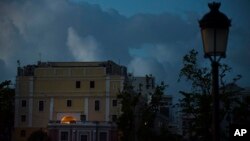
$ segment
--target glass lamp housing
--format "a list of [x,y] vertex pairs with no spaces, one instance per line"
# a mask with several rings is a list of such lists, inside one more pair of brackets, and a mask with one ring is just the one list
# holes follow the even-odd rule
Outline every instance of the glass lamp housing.
[[226,56],[227,40],[228,40],[229,28],[231,26],[231,22],[226,15],[222,13],[219,11],[220,3],[213,2],[213,3],[208,4],[209,8],[210,8],[210,12],[209,12],[203,16],[203,17],[199,22],[199,26],[200,24],[202,38],[204,50],[205,57],[210,57],[215,56],[213,57],[219,56],[224,58]]

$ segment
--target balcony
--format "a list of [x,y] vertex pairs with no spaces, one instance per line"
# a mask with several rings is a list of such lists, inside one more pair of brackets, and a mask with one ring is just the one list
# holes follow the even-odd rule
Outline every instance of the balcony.
[[89,127],[97,127],[95,126],[101,127],[108,128],[106,127],[110,128],[111,127],[115,128],[117,127],[116,123],[112,122],[102,121],[77,121],[65,122],[63,123],[59,120],[52,120],[48,122],[48,126],[49,128],[53,127],[57,128],[55,127],[86,127],[84,128]]

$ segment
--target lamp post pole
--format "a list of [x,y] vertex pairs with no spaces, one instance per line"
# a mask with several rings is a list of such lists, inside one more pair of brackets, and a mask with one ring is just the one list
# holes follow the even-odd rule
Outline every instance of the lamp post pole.
[[[219,65],[220,57],[217,61],[216,55],[215,55],[212,57],[210,56],[211,65],[212,69],[212,96],[213,106],[212,119],[213,137],[213,141],[220,141],[220,126],[219,111],[220,107],[219,96],[219,79],[218,74],[219,76]],[[216,29],[215,29],[213,34],[214,38],[213,51],[214,53],[212,54],[216,54],[216,45],[217,41],[216,36]]]
[[219,63],[217,61],[213,60],[212,63],[212,94],[213,108],[213,112],[212,114],[213,116],[212,120],[213,124],[212,122],[213,130],[213,141],[219,141],[220,139],[220,130],[219,113],[219,85],[218,81],[219,81],[218,77],[219,69]]
[[199,22],[199,23],[201,30],[202,37],[205,56],[205,58],[209,58],[211,62],[212,69],[211,74],[212,72],[212,100],[213,104],[212,113],[212,125],[213,141],[219,141],[220,139],[220,126],[219,111],[220,107],[219,100],[219,62],[221,58],[225,58],[226,54],[227,40],[228,38],[229,28],[231,25],[231,20],[229,20],[227,16],[219,11],[220,5],[220,3],[213,2],[208,4],[210,10],[211,11],[206,14],[203,17]]

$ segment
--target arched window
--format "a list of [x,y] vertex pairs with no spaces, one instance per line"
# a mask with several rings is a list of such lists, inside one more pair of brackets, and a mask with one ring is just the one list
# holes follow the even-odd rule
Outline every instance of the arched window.
[[77,122],[76,121],[76,119],[74,117],[70,116],[65,116],[61,119],[61,123],[68,124]]

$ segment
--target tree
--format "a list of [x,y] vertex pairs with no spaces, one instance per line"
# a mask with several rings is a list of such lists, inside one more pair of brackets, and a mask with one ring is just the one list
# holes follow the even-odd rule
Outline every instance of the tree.
[[[187,131],[185,134],[189,136],[189,139],[194,140],[211,140],[211,136],[212,106],[212,102],[210,90],[211,90],[211,73],[207,67],[201,67],[198,62],[197,58],[198,52],[192,49],[188,54],[183,57],[183,67],[180,72],[179,81],[184,78],[186,81],[191,82],[191,91],[188,92],[180,91],[183,97],[180,101],[179,105],[182,109],[183,118],[187,121],[186,127]],[[225,121],[229,122],[229,120],[225,120],[227,116],[231,115],[233,110],[237,104],[240,105],[241,102],[237,100],[237,97],[232,96],[240,91],[229,91],[227,85],[236,85],[236,82],[242,77],[238,74],[232,81],[228,83],[225,81],[225,77],[231,69],[228,65],[222,64],[219,66],[220,72],[219,76],[220,78],[220,93],[219,97],[222,105],[220,111],[220,121]]]
[[11,139],[11,132],[13,128],[14,124],[14,97],[15,93],[13,88],[10,87],[11,83],[11,81],[9,80],[3,81],[5,82],[0,83],[0,118],[1,116],[0,125],[0,140],[10,141]]
[[[162,103],[161,102],[164,91],[167,86],[163,82],[155,87],[154,91],[151,95],[150,93],[151,99],[150,103],[144,99],[143,95],[139,92],[139,93],[135,92],[132,84],[133,80],[133,76],[130,76],[125,83],[123,91],[119,93],[118,98],[121,102],[122,107],[121,110],[122,114],[120,116],[117,121],[118,128],[122,132],[122,136],[121,140],[124,141],[134,141],[136,140],[141,141],[145,141],[160,140],[158,141],[169,139],[169,137],[175,137],[169,132],[168,127],[166,124],[162,126],[160,132],[155,130],[156,126],[155,125],[155,120],[158,113],[159,115],[159,110]],[[146,80],[149,81],[149,77],[153,77],[150,75],[146,75]]]
[[[194,50],[191,50],[188,55],[185,55],[183,59],[183,63],[184,65],[180,72],[179,80],[180,79],[184,77],[185,77],[187,81],[191,81],[192,85],[191,92],[187,92],[181,91],[180,92],[183,96],[183,100],[180,100],[180,105],[182,109],[182,113],[185,118],[185,120],[188,120],[187,125],[183,125],[187,127],[187,133],[190,138],[194,139],[194,137],[199,138],[196,136],[200,135],[208,140],[211,140],[211,108],[210,104],[211,102],[210,89],[211,83],[210,78],[211,74],[206,67],[202,68],[198,65],[197,58],[197,56],[198,52]],[[203,122],[206,121],[208,122]]]
[[[157,114],[159,114],[159,110],[162,103],[161,102],[164,91],[167,86],[162,82],[161,84],[156,86],[154,91],[152,95],[151,96],[151,100],[148,105],[146,102],[144,106],[140,108],[140,117],[138,131],[138,140],[141,141],[150,141],[155,139],[159,136],[160,136],[162,132],[160,133],[159,134],[156,130],[155,132],[155,122]],[[160,130],[163,131],[168,131],[166,130]],[[166,126],[167,128],[167,125]]]
[[132,81],[132,77],[129,77],[128,80],[125,81],[123,91],[118,94],[118,99],[120,99],[122,107],[121,108],[122,113],[120,117],[118,118],[117,122],[118,128],[122,133],[121,140],[124,141],[131,141],[135,140],[135,108],[138,102],[140,95],[141,94],[135,93],[134,89],[133,91]]

